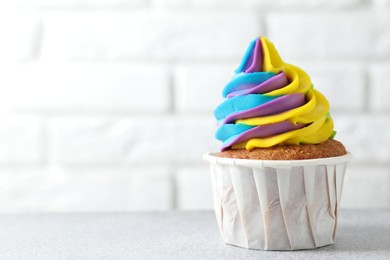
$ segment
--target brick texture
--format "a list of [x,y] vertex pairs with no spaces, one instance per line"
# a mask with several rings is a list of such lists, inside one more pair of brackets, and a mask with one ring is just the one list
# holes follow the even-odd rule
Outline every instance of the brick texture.
[[3,62],[28,61],[35,59],[37,57],[40,47],[42,35],[42,24],[39,18],[40,17],[33,12],[24,11],[18,12],[10,10],[0,9],[0,35],[1,39],[0,44],[0,61]]
[[88,14],[79,12],[63,13],[48,15],[44,18],[45,32],[43,51],[43,57],[47,59],[84,60],[106,60],[149,59],[173,59],[177,60],[188,59],[195,60],[228,59],[240,57],[249,40],[255,35],[261,34],[260,24],[253,15],[234,14],[192,13],[138,12],[122,12],[114,14],[107,12],[96,12]]
[[375,14],[375,19],[372,19],[373,13],[366,11],[364,12],[326,13],[290,14],[272,14],[267,17],[267,29],[269,38],[273,41],[280,51],[285,54],[286,58],[298,57],[311,58],[329,58],[329,57],[341,59],[374,58],[382,58],[390,55],[390,31],[386,29],[390,21],[390,17],[388,11],[382,11]]
[[315,8],[328,9],[360,8],[366,6],[367,1],[363,0],[354,0],[332,1],[320,0],[316,1],[296,0],[281,0],[277,1],[257,0],[244,0],[240,1],[228,0],[152,0],[153,5],[160,8],[200,8],[204,9],[208,8],[213,9],[213,8],[224,9],[251,9],[256,8],[260,10],[275,10],[286,9],[290,10],[309,9]]
[[43,121],[39,118],[35,117],[17,116],[10,117],[10,116],[0,117],[1,122],[0,127],[0,165],[37,165],[42,164],[45,160],[45,134]]
[[337,132],[336,139],[342,140],[348,150],[354,154],[354,161],[361,164],[376,163],[388,163],[390,160],[390,149],[387,148],[390,146],[390,131],[386,131],[390,128],[390,120],[389,116],[366,115],[356,116],[334,114],[335,128]]
[[16,0],[10,1],[2,0],[0,2],[0,6],[16,8],[24,8],[22,9],[31,8],[39,8],[46,9],[50,8],[55,9],[77,9],[81,8],[83,9],[109,8],[132,8],[145,7],[149,5],[147,0],[92,0],[36,0],[32,1],[28,0]]
[[211,184],[211,178],[209,168],[210,167],[206,167],[206,162],[204,167],[188,167],[179,169],[177,173],[177,177],[176,181],[177,187],[177,205],[178,209],[187,210],[213,210],[213,194]]
[[43,63],[10,66],[3,66],[2,70],[3,74],[0,78],[0,88],[3,92],[0,96],[0,107],[13,111],[70,111],[111,111],[124,112],[128,111],[143,112],[167,112],[170,108],[169,83],[169,73],[160,66],[136,64],[101,64],[79,63],[57,63],[53,64]]
[[321,62],[314,63],[307,62],[291,61],[291,63],[305,70],[311,78],[315,88],[325,95],[330,103],[331,108],[331,112],[363,112],[366,108],[366,98],[367,75],[363,65],[350,62]]
[[133,165],[174,164],[201,164],[203,153],[217,150],[218,146],[213,137],[214,129],[212,120],[202,117],[180,118],[168,117],[138,117],[136,118],[106,119],[100,118],[77,118],[57,119],[49,122],[49,133],[50,151],[54,161],[66,165],[102,165],[129,164]]
[[178,112],[183,113],[201,113],[210,114],[221,101],[222,103],[222,89],[230,80],[234,70],[237,65],[233,64],[224,65],[218,64],[219,65],[198,64],[196,65],[179,65],[175,70],[175,104]]
[[389,102],[390,96],[390,83],[388,79],[388,76],[390,72],[390,63],[384,64],[377,64],[373,65],[370,69],[371,89],[371,93],[369,101],[369,106],[372,111],[377,113],[390,112],[390,106]]
[[133,211],[156,210],[168,210],[173,208],[173,182],[168,169],[164,167],[122,168],[109,169],[91,168],[79,170],[54,168],[26,170],[3,170],[0,174],[0,212],[64,212]]
[[309,1],[305,0],[100,0],[0,0],[0,212],[132,211],[180,209],[185,210],[212,209],[212,196],[207,163],[202,160],[202,154],[219,150],[220,143],[213,138],[216,127],[212,112],[221,101],[221,92],[238,65],[250,41],[263,34],[273,42],[285,61],[303,68],[311,77],[315,87],[328,98],[335,123],[336,139],[341,140],[354,157],[347,171],[342,207],[366,208],[390,207],[390,104],[390,86],[387,79],[390,72],[390,1],[378,0]]
[[341,203],[341,207],[346,208],[381,208],[388,207],[390,200],[390,192],[388,188],[388,184],[390,181],[390,172],[389,168],[381,166],[364,166],[364,167],[352,165],[347,169],[347,171],[344,182],[344,185]]

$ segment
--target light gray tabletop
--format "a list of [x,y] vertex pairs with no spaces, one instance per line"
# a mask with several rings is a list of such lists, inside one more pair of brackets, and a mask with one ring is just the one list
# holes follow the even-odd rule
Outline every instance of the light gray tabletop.
[[85,213],[63,214],[0,214],[0,259],[150,259],[296,259],[315,259],[319,258],[344,259],[390,259],[390,210],[342,210],[341,212],[336,244],[318,249],[288,252],[248,250],[224,244],[218,232],[216,221],[213,212],[120,213]]

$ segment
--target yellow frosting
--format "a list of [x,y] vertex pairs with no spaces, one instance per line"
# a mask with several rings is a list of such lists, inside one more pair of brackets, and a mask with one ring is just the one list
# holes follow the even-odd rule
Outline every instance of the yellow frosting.
[[252,149],[256,147],[270,147],[279,144],[317,144],[325,141],[330,137],[334,135],[333,128],[333,121],[329,114],[329,104],[326,98],[319,92],[314,89],[310,78],[305,71],[293,65],[283,62],[273,44],[264,37],[260,37],[263,50],[263,67],[262,71],[277,73],[284,71],[290,83],[284,87],[264,94],[268,96],[277,96],[298,93],[305,93],[306,103],[301,106],[291,110],[277,114],[268,116],[236,120],[235,123],[238,123],[252,126],[256,126],[280,122],[286,120],[295,124],[299,123],[308,124],[306,127],[265,138],[253,138],[241,143],[235,145],[231,148],[241,148]]

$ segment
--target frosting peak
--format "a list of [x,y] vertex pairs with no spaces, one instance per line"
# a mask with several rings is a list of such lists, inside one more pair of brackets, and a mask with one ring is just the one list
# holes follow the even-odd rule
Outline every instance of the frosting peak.
[[314,89],[309,76],[301,69],[293,65],[284,62],[279,55],[273,44],[264,37],[259,37],[251,42],[231,81],[224,87],[222,94],[225,99],[215,110],[214,114],[219,123],[215,138],[222,141],[222,150],[240,148],[252,149],[256,147],[268,147],[280,144],[313,144],[320,143],[334,136],[333,121],[329,114],[329,103],[323,95]]

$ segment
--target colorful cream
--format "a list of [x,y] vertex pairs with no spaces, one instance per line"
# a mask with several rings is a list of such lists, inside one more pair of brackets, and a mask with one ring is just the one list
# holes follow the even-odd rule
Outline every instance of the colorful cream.
[[280,144],[313,144],[320,143],[334,136],[333,121],[329,114],[329,104],[325,97],[319,92],[315,90],[308,75],[300,68],[283,62],[273,44],[263,36],[252,41],[232,79],[224,88],[222,94],[225,99],[215,110],[214,114],[219,123],[215,138],[222,141],[222,150],[244,148],[248,149],[269,147]]

